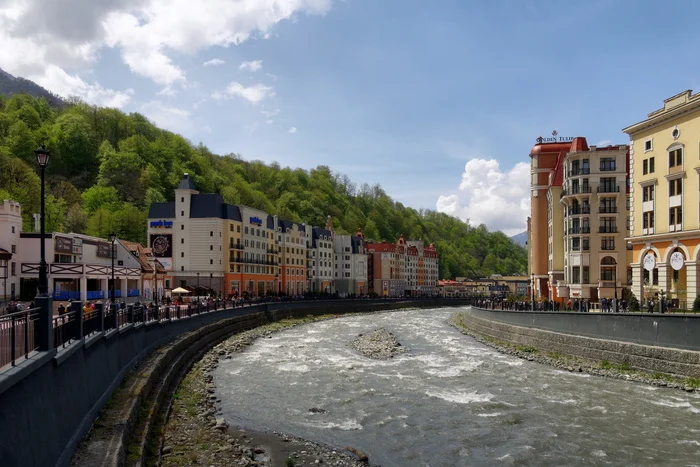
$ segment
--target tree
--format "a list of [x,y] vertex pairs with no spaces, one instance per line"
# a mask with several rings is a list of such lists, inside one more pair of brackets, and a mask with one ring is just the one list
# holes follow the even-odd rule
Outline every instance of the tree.
[[115,188],[118,194],[120,200],[132,203],[142,200],[144,195],[144,190],[142,184],[138,183],[141,173],[142,160],[136,153],[119,151],[105,158],[100,165],[98,183],[102,185]]
[[87,233],[87,229],[89,217],[87,213],[78,205],[73,205],[68,209],[64,223],[64,229],[66,232],[79,233],[83,234]]
[[99,185],[94,185],[83,192],[82,196],[83,204],[83,208],[90,214],[92,214],[103,207],[110,208],[116,207],[119,203],[119,196],[117,191],[114,187],[110,187]]

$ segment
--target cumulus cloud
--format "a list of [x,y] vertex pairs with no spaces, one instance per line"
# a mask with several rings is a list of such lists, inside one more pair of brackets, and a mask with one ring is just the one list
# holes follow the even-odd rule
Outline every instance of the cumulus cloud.
[[245,61],[240,64],[239,69],[240,70],[247,70],[252,72],[256,72],[262,68],[262,60],[256,60],[252,61]]
[[260,84],[255,84],[247,87],[237,82],[231,82],[224,92],[214,92],[211,97],[216,100],[225,100],[236,97],[240,97],[248,101],[253,104],[257,104],[268,97],[273,97],[275,94],[273,88]]
[[220,65],[225,64],[225,61],[221,59],[215,58],[204,62],[203,65],[203,66],[207,67],[208,66],[216,66]]
[[[56,92],[50,75],[43,71],[49,66],[57,67],[77,79],[81,72],[88,70],[99,60],[99,51],[106,47],[118,50],[123,61],[133,73],[147,78],[162,86],[186,82],[186,75],[173,58],[183,54],[190,54],[215,46],[226,47],[244,42],[252,37],[266,37],[279,22],[293,18],[298,13],[323,14],[329,10],[331,0],[212,0],[197,3],[194,9],[190,0],[66,0],[61,2],[48,0],[2,0],[0,6],[0,67],[13,74],[26,77],[44,76],[43,85]],[[116,94],[127,92],[104,90]],[[74,80],[79,90],[81,85],[79,81]]]
[[525,163],[518,163],[508,171],[501,171],[498,161],[491,159],[471,159],[466,164],[457,193],[441,195],[437,201],[436,206],[438,211],[455,216],[474,225],[484,224],[491,230],[500,230],[509,235],[522,232],[526,227],[526,220],[529,213],[529,189],[530,167]]
[[293,134],[297,132],[297,128],[295,127],[291,127],[290,129],[289,127],[288,133]]

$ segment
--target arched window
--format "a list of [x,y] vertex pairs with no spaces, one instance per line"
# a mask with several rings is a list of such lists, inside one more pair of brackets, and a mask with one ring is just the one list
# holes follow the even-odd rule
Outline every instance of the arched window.
[[616,268],[617,262],[612,256],[606,256],[601,259],[600,266],[600,279],[603,281],[616,281]]

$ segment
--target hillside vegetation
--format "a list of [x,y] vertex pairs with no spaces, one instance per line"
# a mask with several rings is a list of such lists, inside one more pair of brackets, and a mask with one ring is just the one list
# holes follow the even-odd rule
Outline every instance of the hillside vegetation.
[[220,192],[228,203],[248,205],[292,221],[324,226],[326,217],[331,214],[337,233],[355,233],[360,226],[369,239],[394,241],[402,232],[406,238],[434,242],[441,257],[440,276],[447,279],[456,276],[481,277],[495,273],[506,274],[524,273],[526,266],[526,251],[500,232],[490,233],[485,226],[472,227],[453,217],[430,210],[415,210],[392,200],[379,185],[358,187],[345,175],[333,173],[326,165],[309,171],[244,160],[238,154],[214,155],[203,144],[193,145],[181,136],[158,128],[138,113],[127,114],[115,109],[93,107],[76,101],[58,108],[51,107],[44,98],[34,98],[24,93],[8,97],[0,96],[0,199],[15,199],[23,204],[24,230],[33,231],[32,214],[39,212],[40,181],[33,151],[44,142],[52,155],[47,171],[47,231],[75,232],[104,237],[113,229],[121,238],[145,243],[146,213],[150,203],[172,201],[175,187],[185,171],[191,174],[200,192]]

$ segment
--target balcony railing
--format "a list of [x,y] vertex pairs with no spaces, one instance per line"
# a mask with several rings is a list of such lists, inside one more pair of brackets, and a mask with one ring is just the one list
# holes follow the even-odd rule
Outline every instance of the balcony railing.
[[588,185],[585,185],[581,186],[576,186],[562,190],[561,197],[568,196],[572,195],[585,194],[591,193],[591,187]]
[[599,213],[602,214],[611,214],[618,213],[618,208],[615,206],[600,206],[599,209]]
[[244,250],[244,248],[242,244],[238,243],[230,243],[229,246],[230,249]]
[[590,214],[590,206],[579,206],[577,207],[569,207],[566,214],[571,215]]
[[589,175],[590,173],[590,168],[580,168],[576,169],[573,169],[569,171],[567,171],[567,177],[577,176],[584,175]]
[[619,193],[620,189],[619,185],[602,185],[598,186],[597,191],[599,193]]
[[568,234],[590,234],[590,226],[578,226],[574,227],[570,227],[568,230]]
[[616,226],[600,226],[598,232],[601,233],[618,233],[618,230]]

